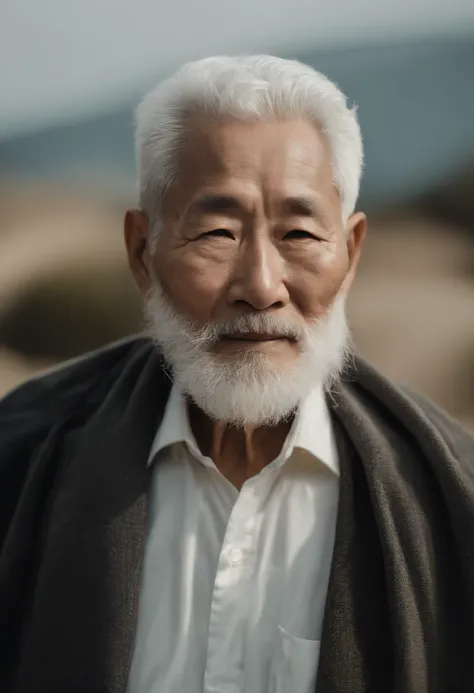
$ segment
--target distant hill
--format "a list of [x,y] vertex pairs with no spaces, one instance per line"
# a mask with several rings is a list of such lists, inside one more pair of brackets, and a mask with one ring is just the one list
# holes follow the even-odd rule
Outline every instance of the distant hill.
[[[311,64],[328,75],[358,104],[366,150],[366,169],[362,187],[362,201],[372,205],[385,205],[421,194],[474,161],[474,39],[463,38],[456,40],[426,40],[422,42],[332,51],[318,51],[304,48],[288,57],[295,57]],[[105,115],[39,132],[0,143],[0,173],[56,178],[94,178],[110,187],[119,186],[133,190],[134,172],[133,149],[133,106],[130,102]]]

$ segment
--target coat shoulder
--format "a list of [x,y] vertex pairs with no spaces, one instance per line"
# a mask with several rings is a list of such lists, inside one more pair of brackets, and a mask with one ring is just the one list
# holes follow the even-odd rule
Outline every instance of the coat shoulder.
[[23,383],[0,401],[0,564],[4,544],[8,541],[9,533],[19,508],[29,508],[29,512],[40,512],[55,482],[57,460],[61,459],[61,451],[66,435],[79,431],[95,413],[122,372],[130,362],[146,362],[153,348],[151,342],[144,337],[133,337],[110,345],[63,364]]
[[378,406],[384,411],[389,411],[392,419],[396,419],[416,435],[432,438],[446,445],[454,456],[469,467],[474,469],[474,437],[461,426],[453,417],[427,397],[414,391],[409,387],[403,384],[393,382],[361,357],[356,355],[344,375],[343,379],[344,385],[354,392],[361,401],[365,401],[368,397],[373,406]]
[[455,455],[459,458],[467,457],[470,462],[474,462],[474,436],[464,429],[458,421],[431,400],[407,387],[401,388],[406,396],[423,414],[430,422],[436,431]]
[[149,340],[143,336],[134,336],[113,343],[64,363],[28,380],[7,394],[0,402],[0,450],[5,450],[5,442],[18,438],[24,439],[57,425],[81,411],[87,411],[88,406],[93,407],[96,401],[113,381],[128,360],[141,350],[148,354],[152,347]]

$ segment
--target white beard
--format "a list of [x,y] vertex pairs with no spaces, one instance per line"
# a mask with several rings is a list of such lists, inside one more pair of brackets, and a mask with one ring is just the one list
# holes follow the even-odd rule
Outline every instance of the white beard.
[[[345,296],[339,295],[325,317],[306,326],[294,325],[274,315],[263,313],[244,315],[224,325],[210,325],[199,329],[189,320],[177,314],[165,296],[159,282],[155,281],[154,289],[145,306],[146,319],[150,335],[172,369],[174,382],[211,418],[237,427],[250,426],[275,425],[289,416],[316,385],[329,388],[343,368],[350,353],[350,336],[345,311]],[[226,357],[210,350],[220,336],[238,332],[258,332],[282,334],[297,339],[301,353],[290,364],[275,364],[265,353],[248,350]]]

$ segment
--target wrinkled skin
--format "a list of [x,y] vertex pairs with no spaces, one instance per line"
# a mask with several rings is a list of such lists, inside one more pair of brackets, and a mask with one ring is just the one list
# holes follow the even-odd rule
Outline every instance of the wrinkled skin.
[[[162,200],[162,226],[153,257],[149,251],[149,221],[144,211],[130,210],[125,219],[125,237],[130,267],[139,290],[145,297],[153,285],[149,269],[151,263],[173,308],[199,326],[212,322],[223,323],[247,312],[272,312],[294,323],[304,324],[325,315],[338,295],[348,293],[354,277],[366,228],[366,215],[357,212],[344,222],[341,216],[341,201],[333,180],[329,147],[316,125],[302,120],[242,123],[236,121],[212,122],[202,117],[195,117],[188,122],[179,157],[177,180]],[[202,449],[221,461],[220,469],[232,469],[233,482],[238,485],[273,459],[280,449],[288,430],[288,422],[270,430],[234,430],[223,424],[207,421],[203,413],[191,410],[191,419]],[[215,348],[223,357],[231,359],[236,350],[254,349],[266,352],[269,358],[286,363],[298,356],[296,345],[289,339],[256,339],[250,334],[248,340],[221,339]]]

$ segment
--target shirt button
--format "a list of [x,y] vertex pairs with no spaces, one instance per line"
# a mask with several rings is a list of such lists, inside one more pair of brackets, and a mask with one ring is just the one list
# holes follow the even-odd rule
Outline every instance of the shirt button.
[[232,566],[236,566],[240,564],[241,563],[243,558],[243,554],[241,550],[237,548],[234,548],[230,550],[229,555],[229,561]]

